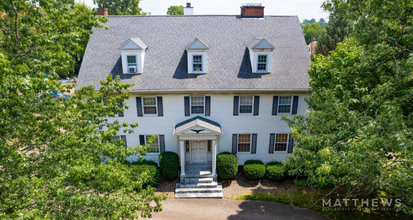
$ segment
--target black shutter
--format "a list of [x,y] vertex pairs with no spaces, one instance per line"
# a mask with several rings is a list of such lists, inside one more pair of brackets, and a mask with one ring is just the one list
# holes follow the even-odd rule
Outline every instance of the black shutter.
[[278,107],[278,96],[273,96],[273,104],[272,111],[272,115],[277,115]]
[[294,144],[294,140],[291,136],[290,134],[289,136],[288,149],[288,153],[292,153],[293,151]]
[[239,101],[239,96],[234,96],[234,100],[233,113],[234,116],[238,116]]
[[275,146],[274,147],[275,142],[274,144],[275,140],[275,133],[271,133],[270,135],[269,146],[269,154],[273,154],[274,152],[274,148]]
[[164,153],[165,151],[165,139],[164,135],[160,135],[158,136],[159,140],[160,148],[160,153]]
[[121,135],[121,138],[124,143],[124,147],[127,148],[127,146],[126,135]]
[[143,116],[142,107],[142,97],[136,97],[137,114],[138,117],[142,117]]
[[205,116],[210,116],[210,107],[211,109],[210,104],[211,98],[210,96],[206,96],[205,99]]
[[251,145],[252,143],[251,150],[251,154],[256,154],[257,142],[257,134],[252,134],[252,141]]
[[237,134],[233,134],[232,141],[232,152],[233,154],[237,154],[237,144],[238,146],[237,141]]
[[157,104],[158,116],[163,116],[163,102],[162,97],[157,97]]
[[293,99],[292,114],[297,114],[298,103],[299,97],[300,96],[294,96]]
[[255,116],[259,115],[259,106],[260,96],[254,96],[254,106],[253,115]]
[[185,96],[184,99],[185,117],[186,116],[190,116],[190,98],[189,96]]
[[145,135],[139,135],[140,145],[145,145],[146,144],[145,141]]
[[[122,101],[118,102],[118,107],[121,108],[123,107],[123,103],[121,102]],[[118,112],[118,116],[120,117],[124,117],[124,113],[122,112]]]

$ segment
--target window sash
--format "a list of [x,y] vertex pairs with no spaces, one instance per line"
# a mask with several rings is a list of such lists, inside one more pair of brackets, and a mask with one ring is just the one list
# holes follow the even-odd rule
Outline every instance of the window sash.
[[[146,115],[156,115],[157,113],[157,98],[155,97],[143,97],[142,99],[143,113]],[[149,101],[147,100],[152,99],[154,100]]]
[[202,55],[193,55],[193,71],[197,72],[201,72],[202,70]]
[[204,97],[190,97],[191,113],[192,114],[204,114],[204,110],[205,102]]
[[258,55],[257,68],[258,71],[265,71],[267,68],[266,69],[267,65],[267,55]]
[[253,110],[254,97],[252,96],[240,96],[239,107],[239,113],[242,114],[252,114]]
[[278,102],[278,113],[291,113],[292,105],[292,96],[280,96]]
[[276,134],[276,136],[274,146],[274,151],[287,151],[288,147],[289,134]]
[[250,134],[238,134],[238,152],[242,153],[243,152],[250,152],[251,150],[251,141],[252,135]]
[[[153,142],[151,146],[151,148],[148,152],[147,150],[147,153],[158,153],[160,152],[158,139],[159,136],[157,136]],[[147,144],[148,140],[153,136],[151,135],[145,135],[145,144]]]
[[136,56],[127,56],[127,61],[128,65],[136,65],[137,63],[137,61]]

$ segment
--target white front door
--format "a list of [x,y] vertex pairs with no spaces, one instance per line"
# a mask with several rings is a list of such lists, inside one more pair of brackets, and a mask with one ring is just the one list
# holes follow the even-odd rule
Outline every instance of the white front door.
[[191,154],[191,162],[194,163],[206,163],[207,161],[207,141],[192,141]]

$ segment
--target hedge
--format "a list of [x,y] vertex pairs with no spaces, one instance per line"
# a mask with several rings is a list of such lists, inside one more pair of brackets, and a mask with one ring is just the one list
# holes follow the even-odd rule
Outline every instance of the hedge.
[[267,165],[266,171],[267,177],[271,179],[272,180],[277,181],[281,181],[285,179],[286,177],[286,169],[284,165],[280,163],[281,164],[272,165],[268,165],[269,163]]
[[244,175],[245,175],[247,179],[253,180],[257,180],[263,178],[265,174],[266,169],[264,164],[246,164],[248,165],[244,165],[243,169],[244,171]]
[[158,164],[155,161],[151,160],[142,159],[141,161],[137,160],[139,161],[134,161],[129,164],[134,165],[147,165],[156,166],[154,167],[158,168]]
[[168,151],[159,155],[159,159],[160,171],[162,178],[171,180],[177,177],[178,176],[179,168],[179,157],[177,153],[169,151]]
[[143,182],[142,189],[147,188],[147,186],[149,186],[156,187],[159,183],[161,178],[160,174],[159,169],[158,169],[152,165],[148,165],[144,164],[145,165],[131,165],[130,167],[132,176],[131,177],[132,180],[137,181],[139,176],[144,173],[147,173],[147,179]]
[[266,164],[267,166],[276,165],[281,165],[284,163],[277,161],[273,161],[269,162]]
[[216,160],[216,169],[218,174],[221,179],[230,179],[234,178],[238,171],[238,161],[237,157],[233,154],[228,152],[223,152],[219,154],[218,153]]
[[229,152],[225,151],[227,152],[222,152],[218,154],[217,153],[217,157],[220,155],[232,155],[236,157],[238,157],[236,155],[230,152]]
[[254,164],[260,164],[264,165],[264,163],[260,160],[248,160],[244,162],[244,167],[245,165]]

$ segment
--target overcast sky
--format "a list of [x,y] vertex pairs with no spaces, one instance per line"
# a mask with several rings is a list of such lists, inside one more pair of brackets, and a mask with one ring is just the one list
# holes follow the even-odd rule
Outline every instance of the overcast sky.
[[[240,14],[240,6],[244,3],[261,3],[265,6],[264,13],[266,15],[298,15],[300,20],[315,18],[317,21],[321,18],[328,20],[328,14],[322,11],[320,7],[321,3],[325,0],[251,0],[209,0],[155,0],[141,0],[139,5],[145,12],[149,12],[153,15],[166,15],[167,8],[172,5],[181,5],[185,6],[186,2],[190,2],[194,8],[194,15],[206,15],[210,14],[233,15]],[[91,7],[97,7],[93,4],[93,0],[79,0],[84,2]]]

